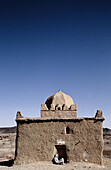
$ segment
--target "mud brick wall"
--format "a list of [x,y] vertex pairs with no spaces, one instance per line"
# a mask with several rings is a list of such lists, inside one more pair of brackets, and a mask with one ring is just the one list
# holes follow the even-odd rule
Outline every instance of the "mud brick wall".
[[65,119],[31,119],[21,118],[17,120],[17,129],[16,150],[16,155],[15,164],[23,164],[30,163],[38,161],[50,161],[52,160],[55,153],[55,146],[59,144],[60,145],[65,144],[66,148],[67,161],[74,161],[76,162],[85,161],[102,165],[103,145],[103,132],[102,125],[103,119],[87,118]]

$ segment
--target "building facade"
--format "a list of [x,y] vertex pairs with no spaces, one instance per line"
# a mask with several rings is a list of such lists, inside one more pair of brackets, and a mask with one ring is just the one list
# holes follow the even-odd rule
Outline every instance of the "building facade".
[[22,116],[21,112],[17,112],[17,119],[16,117],[17,127],[16,150],[15,164],[21,164],[32,163],[38,161],[51,161],[57,152],[59,156],[59,160],[62,156],[66,163],[71,161],[76,162],[84,161],[98,164],[102,166],[103,146],[103,131],[102,124],[104,120],[102,116],[102,111],[98,110],[95,116],[91,118],[87,117],[88,118],[77,118],[77,105],[73,103],[73,101],[71,97],[60,91],[48,98],[45,103],[41,105],[41,118],[27,118]]

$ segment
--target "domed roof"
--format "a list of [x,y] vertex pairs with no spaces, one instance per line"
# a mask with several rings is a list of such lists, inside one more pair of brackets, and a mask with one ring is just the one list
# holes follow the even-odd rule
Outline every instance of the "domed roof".
[[47,106],[49,110],[51,108],[51,104],[53,104],[55,106],[59,104],[61,106],[65,105],[64,104],[69,108],[73,103],[74,105],[73,99],[68,95],[62,92],[61,91],[60,89],[59,92],[56,93],[48,98],[45,103]]

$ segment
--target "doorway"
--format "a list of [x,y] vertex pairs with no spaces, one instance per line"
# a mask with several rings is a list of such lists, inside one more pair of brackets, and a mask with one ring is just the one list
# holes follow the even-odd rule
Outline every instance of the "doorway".
[[55,147],[57,151],[58,155],[58,159],[61,160],[59,159],[64,158],[64,162],[67,163],[67,158],[66,149],[66,145],[55,145]]

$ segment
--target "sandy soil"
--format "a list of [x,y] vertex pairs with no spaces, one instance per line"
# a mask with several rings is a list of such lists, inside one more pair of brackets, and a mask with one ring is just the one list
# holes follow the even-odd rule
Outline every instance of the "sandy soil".
[[106,158],[104,160],[104,166],[101,166],[89,163],[76,163],[72,162],[68,164],[60,165],[55,165],[51,163],[53,162],[37,162],[36,164],[20,165],[19,166],[17,165],[11,166],[13,167],[0,166],[0,169],[3,170],[1,169],[5,170],[4,169],[8,170],[6,169],[15,170],[111,170],[111,160]]

